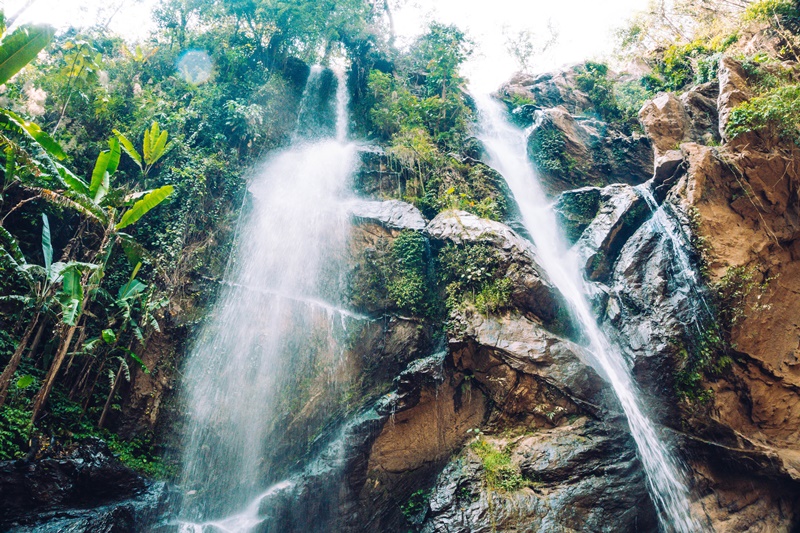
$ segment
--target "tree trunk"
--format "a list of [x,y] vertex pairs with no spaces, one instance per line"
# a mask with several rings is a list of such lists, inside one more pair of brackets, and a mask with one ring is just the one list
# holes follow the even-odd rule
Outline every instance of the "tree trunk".
[[113,382],[111,388],[103,409],[101,416],[98,423],[98,428],[103,428],[110,407],[117,388],[119,383],[123,368],[124,363],[121,362]]
[[57,375],[69,349],[74,333],[78,326],[70,326],[67,333],[51,365],[41,389],[35,397],[31,421],[34,423],[41,409],[47,400],[54,384]]
[[18,346],[0,377],[0,408],[4,405],[12,378],[17,369],[32,333],[35,328],[39,318],[39,313],[36,313],[27,327]]
[[45,317],[40,323],[39,327],[32,343],[31,344],[30,349],[28,353],[28,358],[34,358],[36,350],[37,350],[43,336],[44,331],[46,328],[48,320],[46,315]]

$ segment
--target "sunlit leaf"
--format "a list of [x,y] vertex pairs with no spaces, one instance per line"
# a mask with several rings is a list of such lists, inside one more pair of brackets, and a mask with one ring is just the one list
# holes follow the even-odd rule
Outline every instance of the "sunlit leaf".
[[116,226],[117,230],[124,228],[134,223],[147,213],[158,205],[170,195],[174,190],[173,185],[166,185],[154,190],[135,203],[130,209],[126,211]]
[[50,26],[26,25],[20,27],[9,35],[4,37],[0,43],[0,84],[5,83],[20,70],[37,57],[38,53],[50,43],[56,30]]

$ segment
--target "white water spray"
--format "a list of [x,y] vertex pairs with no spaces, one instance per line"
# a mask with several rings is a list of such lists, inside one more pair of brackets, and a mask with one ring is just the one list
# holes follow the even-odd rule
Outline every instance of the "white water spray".
[[315,67],[311,72],[301,106],[301,115],[292,145],[275,155],[254,176],[248,184],[252,202],[241,219],[236,247],[216,306],[189,356],[182,385],[188,417],[183,460],[182,487],[188,492],[181,512],[181,531],[220,531],[242,533],[250,531],[263,521],[258,508],[264,497],[289,486],[282,482],[263,492],[270,466],[282,460],[272,455],[270,436],[276,425],[281,394],[296,394],[290,384],[299,363],[340,365],[342,348],[335,331],[339,322],[365,318],[346,311],[341,304],[346,246],[349,233],[348,184],[357,160],[355,146],[347,143],[347,91],[344,77]]
[[524,226],[533,239],[538,261],[569,304],[574,319],[581,328],[599,369],[611,384],[624,411],[644,468],[652,498],[656,505],[661,523],[665,530],[681,533],[689,533],[701,529],[691,516],[687,489],[678,463],[660,439],[651,421],[643,414],[635,385],[621,353],[613,348],[599,326],[586,297],[586,283],[575,256],[567,250],[560,236],[560,229],[527,155],[526,133],[510,125],[501,105],[490,97],[481,95],[474,98],[480,113],[482,131],[480,137],[489,155],[488,163],[504,177],[518,204]]

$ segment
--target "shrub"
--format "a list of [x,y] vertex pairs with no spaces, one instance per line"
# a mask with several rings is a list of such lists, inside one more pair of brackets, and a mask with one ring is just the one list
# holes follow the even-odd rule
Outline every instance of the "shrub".
[[732,111],[726,129],[727,136],[735,137],[741,134],[771,127],[776,131],[781,138],[800,144],[800,85],[789,85],[767,91],[764,95],[756,97],[739,105]]
[[471,448],[481,460],[484,472],[486,485],[489,490],[500,492],[514,492],[528,485],[518,466],[511,461],[510,453],[506,450],[500,451],[483,438],[479,439],[471,444]]

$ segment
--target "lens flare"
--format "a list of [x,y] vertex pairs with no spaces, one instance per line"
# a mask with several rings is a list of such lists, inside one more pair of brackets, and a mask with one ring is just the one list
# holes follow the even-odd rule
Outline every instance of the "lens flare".
[[187,82],[195,85],[199,85],[207,82],[211,79],[213,72],[213,64],[211,59],[206,51],[198,50],[190,50],[182,54],[176,63],[177,73]]

